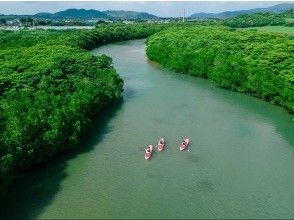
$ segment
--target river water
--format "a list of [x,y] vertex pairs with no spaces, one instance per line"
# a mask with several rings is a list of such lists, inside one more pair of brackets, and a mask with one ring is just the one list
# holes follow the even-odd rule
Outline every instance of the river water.
[[[103,114],[81,147],[68,154],[59,157],[19,178],[1,206],[1,215],[5,217],[32,218],[157,218],[294,218],[294,126],[293,117],[280,108],[255,98],[215,87],[211,82],[186,75],[170,72],[147,60],[143,39],[119,43],[110,44],[94,50],[93,54],[106,54],[112,57],[116,68],[125,81],[124,101]],[[144,145],[155,144],[161,135],[167,139],[167,148],[162,152],[155,152],[150,162],[144,159]],[[189,151],[179,152],[178,144],[184,136],[190,137],[191,141]]]

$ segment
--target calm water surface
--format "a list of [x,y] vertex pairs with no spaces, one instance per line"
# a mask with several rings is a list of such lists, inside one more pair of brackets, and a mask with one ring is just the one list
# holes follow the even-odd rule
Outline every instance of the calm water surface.
[[[45,165],[19,178],[1,206],[1,215],[5,217],[32,218],[184,218],[294,218],[294,126],[293,117],[280,108],[251,97],[218,88],[208,81],[170,72],[148,61],[145,54],[144,40],[126,42],[107,45],[93,51],[96,55],[104,53],[112,57],[116,68],[125,81],[124,101],[107,112],[97,121],[97,125],[80,148],[68,154],[57,158]],[[150,161],[145,161],[143,147],[149,144],[155,144],[161,134],[167,139],[167,147],[163,152],[155,153]],[[191,137],[190,151],[179,152],[177,145],[183,136]]]

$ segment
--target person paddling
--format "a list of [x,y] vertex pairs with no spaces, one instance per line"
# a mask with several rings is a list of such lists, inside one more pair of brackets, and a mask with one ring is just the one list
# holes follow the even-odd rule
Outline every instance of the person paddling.
[[182,142],[182,145],[186,146],[186,143],[187,145],[185,138]]
[[145,159],[148,160],[150,159],[152,155],[152,149],[153,151],[152,146],[153,145],[151,145],[146,148],[148,149],[145,149]]
[[147,151],[148,150],[148,152],[152,152],[153,151],[153,147],[154,146],[150,145],[146,148],[148,149],[145,149]]
[[181,151],[187,148],[189,144],[190,141],[189,138],[184,138],[186,139],[183,139],[180,145],[180,149]]
[[162,151],[165,145],[165,141],[163,137],[162,136],[159,140],[157,147],[158,151]]

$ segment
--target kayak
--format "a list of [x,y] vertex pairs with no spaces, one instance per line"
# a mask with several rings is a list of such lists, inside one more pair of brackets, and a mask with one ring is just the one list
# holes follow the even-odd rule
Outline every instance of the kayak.
[[152,153],[153,149],[154,151],[153,146],[153,145],[149,145],[148,147]]
[[151,158],[153,149],[153,145],[149,145],[147,148],[146,150],[145,148],[145,159],[148,160]]
[[158,151],[162,151],[165,145],[165,141],[163,138],[163,143],[160,143],[160,139],[157,146]]
[[185,149],[188,147],[189,141],[188,137],[187,139],[184,139],[185,143],[184,145],[183,141],[180,145],[180,151],[186,150]]
[[145,159],[148,160],[151,158],[152,154],[153,153],[149,152],[145,151]]

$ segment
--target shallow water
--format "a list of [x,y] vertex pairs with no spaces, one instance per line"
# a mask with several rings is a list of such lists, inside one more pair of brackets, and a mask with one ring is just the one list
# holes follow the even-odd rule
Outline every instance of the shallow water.
[[[125,81],[124,101],[106,112],[80,148],[66,155],[61,156],[18,179],[14,186],[1,206],[1,215],[5,217],[32,218],[185,218],[294,218],[294,128],[293,117],[280,108],[255,98],[218,88],[208,81],[181,74],[170,72],[147,60],[145,53],[143,39],[107,45],[94,50],[94,54],[106,54],[112,57],[116,68]],[[161,134],[167,139],[167,148],[162,152],[155,152],[150,162],[144,159],[144,146],[156,143]],[[179,152],[178,144],[185,135],[191,138],[189,151]]]

